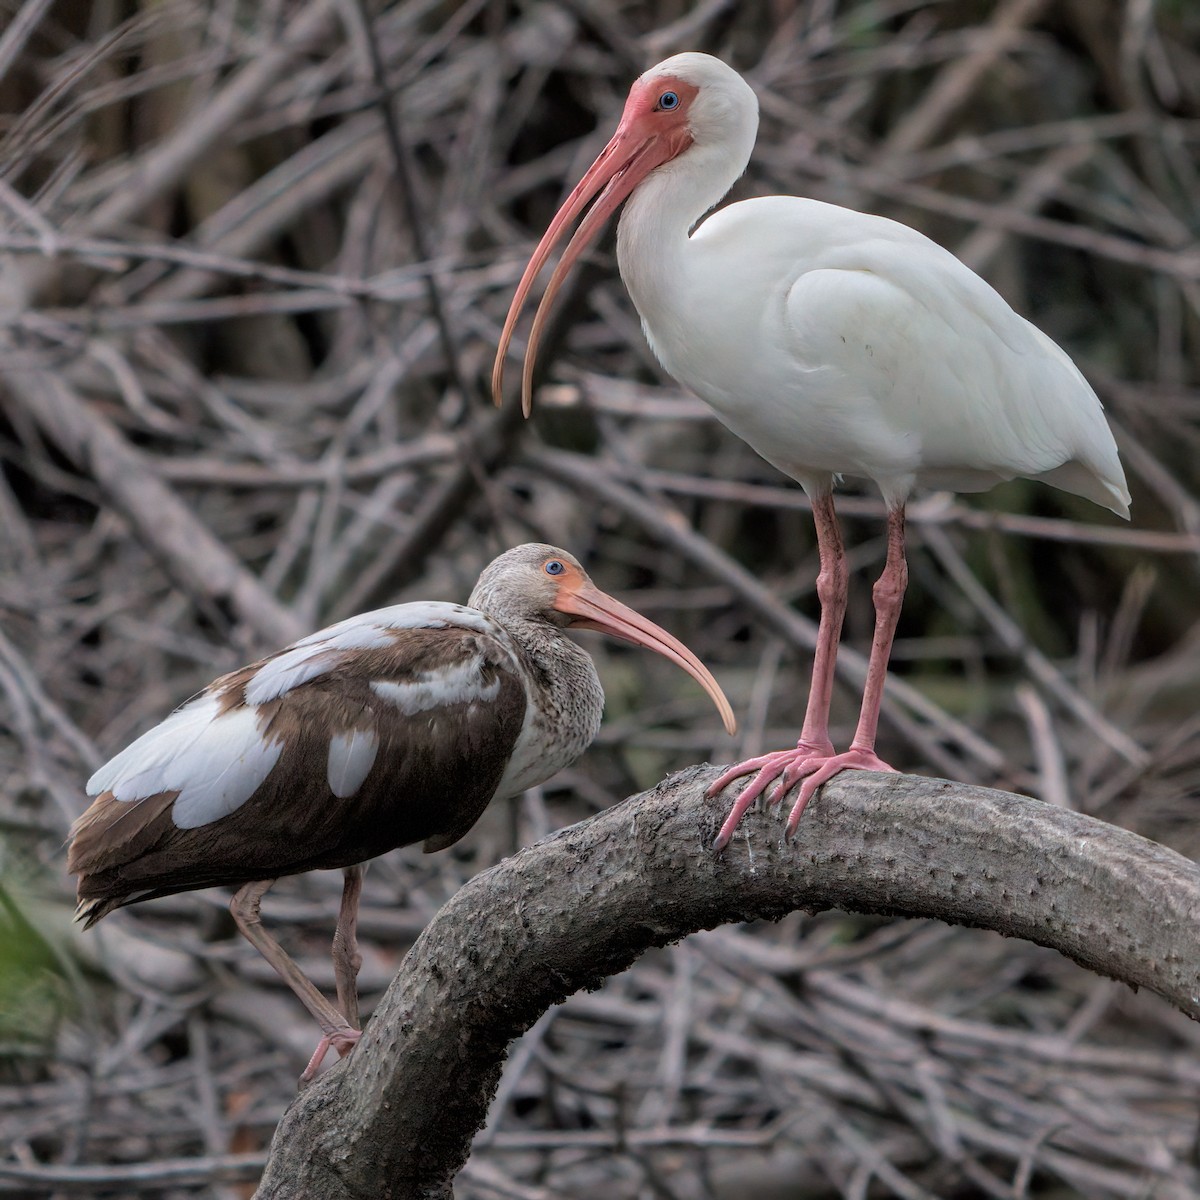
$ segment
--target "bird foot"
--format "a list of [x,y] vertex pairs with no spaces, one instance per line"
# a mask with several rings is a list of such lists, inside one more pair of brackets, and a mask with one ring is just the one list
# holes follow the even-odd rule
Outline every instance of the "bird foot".
[[348,1026],[325,1033],[315,1050],[299,1080],[299,1087],[302,1089],[312,1081],[330,1049],[335,1049],[340,1057],[346,1057],[362,1035],[362,1031]]
[[[770,753],[746,760],[729,768],[711,785],[705,794],[710,798],[716,796],[733,780],[752,773],[757,773],[755,779],[740,793],[714,842],[714,849],[721,850],[726,846],[743,815],[776,778],[789,772],[794,772],[794,779],[800,779],[809,761],[814,769],[834,754],[832,744],[826,741],[822,745],[801,740],[794,749]],[[771,799],[772,804],[781,798],[783,793],[776,790]]]
[[711,786],[707,794],[713,796],[732,780],[753,771],[759,773],[749,786],[739,795],[713,843],[715,849],[720,850],[727,845],[742,817],[753,802],[778,778],[778,783],[768,798],[768,805],[776,805],[798,782],[802,785],[785,826],[785,839],[791,838],[809,801],[820,786],[845,769],[889,772],[896,769],[879,759],[873,750],[854,747],[840,754],[833,753],[832,748],[818,750],[800,743],[795,750],[777,752],[753,759],[729,769]]
[[[785,840],[793,836],[806,805],[818,788],[845,769],[896,773],[896,769],[883,761],[871,749],[852,748],[842,753],[830,756],[819,764],[807,763],[806,773],[785,827]],[[771,799],[771,803],[778,803],[800,777],[789,779],[786,772]]]

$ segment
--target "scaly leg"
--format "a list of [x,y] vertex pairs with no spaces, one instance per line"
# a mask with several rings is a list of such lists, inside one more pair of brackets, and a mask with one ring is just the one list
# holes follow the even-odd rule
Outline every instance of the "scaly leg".
[[[714,842],[714,847],[719,850],[727,844],[741,818],[755,800],[780,775],[793,776],[793,782],[831,757],[835,753],[827,731],[838,645],[847,604],[848,571],[843,542],[831,491],[825,490],[812,497],[820,566],[815,586],[821,608],[810,689],[801,736],[795,749],[776,752],[750,759],[731,767],[717,779],[707,792],[712,797],[735,779],[754,772],[758,775],[739,795]],[[773,799],[778,800],[783,794],[777,790]]]
[[[880,709],[893,640],[907,586],[908,574],[905,550],[905,508],[901,505],[889,510],[887,522],[887,557],[884,569],[873,590],[876,621],[858,724],[849,751],[828,758],[804,779],[786,825],[785,836],[790,838],[794,833],[805,807],[817,788],[844,769],[892,772],[896,770],[878,758],[874,750]],[[773,800],[778,801],[790,783],[785,778]]]
[[359,1026],[357,979],[362,960],[357,944],[356,931],[358,910],[366,864],[358,864],[343,869],[344,883],[337,926],[334,934],[332,954],[340,1009],[352,1026]]
[[[845,769],[894,771],[874,753],[880,707],[893,640],[907,585],[908,573],[905,552],[905,506],[898,505],[887,512],[887,555],[884,569],[873,590],[876,620],[858,725],[849,751],[834,755],[831,745],[826,752],[797,755],[794,751],[766,757],[771,760],[751,786],[756,791],[744,805],[745,792],[740,796],[713,845],[718,849],[723,848],[750,802],[776,777],[782,776],[769,801],[774,805],[798,782],[803,781],[785,827],[785,837],[792,837],[806,806],[818,787]],[[724,774],[710,790],[711,795],[744,770],[734,768]],[[814,693],[817,687],[816,666],[814,662]],[[771,778],[761,780],[769,770]],[[828,670],[832,677],[832,661]]]
[[327,1000],[262,924],[260,912],[262,898],[276,880],[271,879],[249,883],[238,889],[231,902],[231,912],[240,931],[285,981],[320,1027],[323,1035],[316,1052],[300,1078],[301,1086],[310,1081],[328,1049],[332,1046],[345,1055],[361,1035],[361,1031],[349,1024],[345,1016]]

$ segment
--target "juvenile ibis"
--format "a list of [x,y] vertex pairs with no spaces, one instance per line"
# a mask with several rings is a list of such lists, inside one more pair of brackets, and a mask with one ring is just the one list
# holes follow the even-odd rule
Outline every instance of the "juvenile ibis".
[[[423,841],[426,853],[450,847],[472,827],[493,798],[514,796],[576,761],[598,733],[604,697],[591,657],[563,633],[567,628],[597,630],[654,650],[689,672],[713,698],[729,732],[736,728],[732,710],[712,675],[682,643],[641,615],[598,589],[574,557],[550,545],[527,544],[505,552],[484,569],[466,606],[442,602],[405,603],[352,617],[218,679],[94,773],[86,788],[95,799],[72,828],[67,868],[78,876],[78,917],[89,927],[116,908],[143,900],[215,885],[234,885],[232,912],[239,929],[284,979],[320,1026],[323,1037],[301,1080],[310,1079],[330,1046],[345,1054],[359,1037],[356,980],[359,962],[355,931],[363,862],[397,847]],[[328,1001],[260,923],[260,900],[278,876],[341,867],[345,880],[333,951],[339,1005]]]
[[[624,201],[617,237],[618,265],[653,351],[668,372],[707,402],[725,425],[805,489],[812,501],[820,561],[817,585],[821,614],[805,720],[797,747],[741,762],[716,780],[711,795],[738,777],[758,773],[737,799],[714,844],[721,849],[754,799],[778,778],[771,803],[802,783],[785,831],[792,834],[809,799],[821,784],[844,769],[892,770],[874,751],[884,681],[906,581],[905,503],[917,485],[977,492],[1014,477],[1037,478],[1127,516],[1129,496],[1115,444],[1096,395],[1066,354],[953,255],[921,234],[895,221],[804,198],[776,195],[733,203],[698,224],[747,166],[758,128],[755,92],[733,69],[709,55],[685,52],[656,65],[634,82],[616,132],[554,218],[524,272],[505,323],[493,372],[493,396],[501,403],[504,359],[525,299],[553,248],[594,198],[550,278],[528,337],[522,389],[523,410],[529,415],[535,354],[548,309],[573,263]],[[835,660],[847,599],[847,566],[831,489],[841,475],[873,479],[887,506],[887,562],[873,592],[876,622],[857,730],[848,750],[836,754],[827,730]]]

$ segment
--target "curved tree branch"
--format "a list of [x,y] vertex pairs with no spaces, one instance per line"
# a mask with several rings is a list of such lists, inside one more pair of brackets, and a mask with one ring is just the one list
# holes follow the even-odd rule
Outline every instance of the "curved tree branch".
[[500,1076],[508,1045],[551,1005],[627,967],[646,949],[722,923],[830,908],[928,918],[991,929],[1053,948],[1096,972],[1155,991],[1192,1019],[1200,1019],[1200,867],[1165,847],[1078,813],[1003,792],[911,776],[846,773],[825,786],[791,844],[782,844],[779,810],[748,814],[729,849],[718,855],[709,848],[730,800],[703,798],[716,769],[687,769],[654,789],[543,840],[473,879],[442,908],[409,953],[353,1053],[297,1099],[278,1127],[258,1198],[448,1197]]

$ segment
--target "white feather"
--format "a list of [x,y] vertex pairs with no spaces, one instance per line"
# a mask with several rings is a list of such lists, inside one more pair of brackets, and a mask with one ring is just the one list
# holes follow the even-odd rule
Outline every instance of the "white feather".
[[179,791],[171,813],[174,823],[181,828],[195,828],[227,815],[242,805],[262,784],[278,760],[283,743],[263,739],[254,710],[236,707],[221,715],[217,698],[207,693],[189,703],[142,736],[97,771],[87,783],[90,796],[109,790],[119,802],[135,802],[166,791]]
[[460,605],[433,601],[422,601],[391,606],[352,617],[303,638],[267,662],[248,682],[244,693],[247,703],[253,705],[266,703],[333,669],[343,651],[381,649],[394,645],[396,631],[419,628],[442,629],[452,625],[484,632],[495,632],[494,624],[483,614]]
[[483,684],[480,677],[481,659],[475,658],[449,667],[424,672],[414,680],[404,682],[377,680],[370,682],[371,689],[382,699],[393,705],[406,715],[413,715],[442,706],[470,702],[488,702],[495,699],[500,690],[500,680],[498,676],[488,684]]
[[340,651],[346,647],[297,647],[284,652],[264,665],[247,683],[244,692],[246,703],[253,706],[267,703],[280,697],[295,688],[329,671],[337,664]]
[[362,785],[374,764],[378,749],[378,737],[373,730],[353,730],[337,734],[331,738],[328,755],[327,776],[331,791],[338,798],[352,797]]
[[[121,782],[164,766],[203,735],[218,714],[219,704],[216,697],[206,692],[183,705],[157,725],[143,734],[93,773],[86,785],[87,794],[92,797],[114,788]],[[137,799],[156,793],[153,789],[136,795],[122,795],[117,798]]]
[[278,760],[283,747],[282,741],[265,741],[258,728],[257,715],[252,708],[235,708],[213,722],[205,734],[174,760],[163,777],[172,780],[166,786],[180,788],[180,794],[173,807],[173,821],[180,828],[194,828],[208,824],[235,811],[261,786]]

